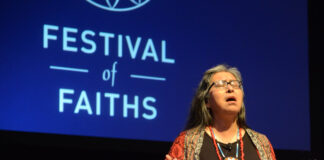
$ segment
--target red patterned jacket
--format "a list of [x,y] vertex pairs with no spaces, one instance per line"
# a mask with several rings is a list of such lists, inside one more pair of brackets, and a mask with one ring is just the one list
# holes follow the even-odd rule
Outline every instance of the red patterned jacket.
[[[181,132],[180,134],[175,140],[168,154],[172,157],[177,159],[178,160],[200,160],[199,156],[201,149],[202,146],[205,129],[199,128],[196,128]],[[272,145],[266,136],[262,134],[248,128],[247,127],[246,132],[250,137],[252,141],[256,147],[259,157],[262,160],[276,160]]]

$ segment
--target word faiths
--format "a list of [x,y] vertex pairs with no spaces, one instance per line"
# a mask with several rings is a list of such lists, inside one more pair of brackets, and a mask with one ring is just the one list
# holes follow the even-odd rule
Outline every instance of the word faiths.
[[[88,93],[84,90],[76,94],[74,89],[60,88],[59,91],[59,112],[63,113],[66,110],[71,113],[71,109],[74,109],[73,113],[76,114],[84,113],[88,115],[94,115],[98,116],[102,115],[102,110],[103,108],[107,110],[104,114],[111,117],[119,116],[122,114],[122,117],[125,118],[131,117],[136,119],[141,118],[148,120],[154,120],[157,116],[157,110],[155,106],[154,106],[156,102],[156,98],[149,96],[141,98],[137,95],[134,96],[130,96],[126,94],[113,93],[107,92],[104,93],[100,92],[96,92],[94,96],[89,96],[96,98],[92,99],[89,98]],[[140,115],[140,111],[142,114]]]

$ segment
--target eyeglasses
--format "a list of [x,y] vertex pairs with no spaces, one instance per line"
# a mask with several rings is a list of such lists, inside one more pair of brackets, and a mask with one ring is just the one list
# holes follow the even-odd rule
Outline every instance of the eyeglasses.
[[220,89],[224,89],[228,87],[228,84],[232,86],[232,88],[237,89],[241,88],[242,82],[237,80],[232,80],[228,81],[224,80],[220,80],[213,82],[209,87],[207,91],[208,93],[209,91],[210,90],[212,86],[216,86],[215,87]]

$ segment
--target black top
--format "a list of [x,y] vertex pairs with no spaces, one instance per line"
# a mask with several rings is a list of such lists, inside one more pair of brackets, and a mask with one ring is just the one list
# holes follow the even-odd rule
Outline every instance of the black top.
[[[212,137],[211,137],[206,133],[205,132],[204,137],[203,144],[201,149],[200,156],[199,154],[201,160],[219,160],[218,156],[216,152],[216,149],[214,145]],[[243,142],[244,148],[243,146],[244,158],[246,160],[259,160],[259,157],[255,146],[250,138],[246,133],[243,137]],[[218,142],[220,145],[223,152],[225,156],[226,157],[230,156],[235,158],[236,156],[236,142],[232,143],[225,144]],[[239,151],[239,155],[238,159],[241,159],[241,151],[239,147],[238,153]],[[222,157],[222,160],[224,159],[220,152],[220,156]],[[238,140],[239,146],[240,148],[240,143]]]

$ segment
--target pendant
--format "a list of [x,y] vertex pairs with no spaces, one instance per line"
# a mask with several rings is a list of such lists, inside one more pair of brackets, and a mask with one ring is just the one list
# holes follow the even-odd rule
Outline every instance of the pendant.
[[227,157],[223,160],[239,160],[237,158],[231,157]]

